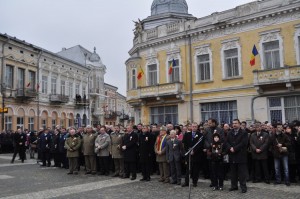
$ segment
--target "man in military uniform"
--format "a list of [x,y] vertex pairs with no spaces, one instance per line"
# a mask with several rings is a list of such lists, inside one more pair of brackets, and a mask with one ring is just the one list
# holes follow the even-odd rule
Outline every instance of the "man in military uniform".
[[86,128],[86,132],[87,133],[83,134],[82,145],[82,151],[85,159],[86,173],[84,174],[91,174],[95,175],[96,173],[96,158],[94,150],[95,148],[95,141],[97,137],[98,134],[94,132],[92,128],[89,124]]
[[77,169],[78,171],[78,166],[79,150],[81,146],[81,141],[80,137],[76,134],[76,131],[72,126],[69,130],[69,136],[66,140],[65,143],[65,147],[67,150],[67,156],[69,160],[69,173],[67,174],[73,174],[77,175],[78,174]]
[[124,173],[124,159],[122,149],[121,149],[124,132],[120,131],[119,125],[114,127],[114,132],[111,133],[111,152],[112,158],[114,162],[115,170],[113,177],[117,177],[118,176],[123,177]]

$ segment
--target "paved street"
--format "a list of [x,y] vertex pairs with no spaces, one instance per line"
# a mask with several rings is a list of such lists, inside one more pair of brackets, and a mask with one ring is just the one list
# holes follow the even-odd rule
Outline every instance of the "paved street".
[[[14,164],[10,164],[11,154],[7,155],[0,154],[0,198],[15,199],[24,199],[28,198],[32,199],[51,198],[101,198],[105,199],[116,198],[134,199],[147,198],[158,198],[162,199],[169,198],[188,198],[188,188],[183,188],[179,186],[164,184],[157,182],[158,176],[155,174],[150,182],[142,182],[116,178],[99,176],[85,176],[82,170],[79,176],[67,175],[67,170],[49,167],[45,168],[37,165],[35,160],[28,160],[23,164],[17,160]],[[225,191],[212,191],[209,187],[209,181],[200,179],[197,187],[192,189],[192,198],[242,198],[246,199],[249,198],[253,199],[258,198],[278,198],[291,199],[300,198],[300,185],[288,187],[284,185],[268,185],[261,183],[256,184],[248,183],[248,191],[245,195],[238,192],[228,192],[229,182],[225,182]]]

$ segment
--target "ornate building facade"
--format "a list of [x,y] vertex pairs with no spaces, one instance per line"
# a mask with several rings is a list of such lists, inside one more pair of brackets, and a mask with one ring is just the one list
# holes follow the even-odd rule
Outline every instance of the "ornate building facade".
[[[290,121],[300,118],[300,19],[300,2],[296,0],[268,0],[251,2],[226,11],[213,13],[207,17],[198,18],[188,15],[187,4],[185,0],[181,1],[168,0],[164,1],[154,0],[151,9],[151,16],[141,21],[136,23],[133,45],[129,52],[130,58],[126,61],[127,89],[127,101],[134,109],[136,122],[149,123],[184,123],[194,121],[204,121],[211,117],[215,118],[220,122],[231,122],[235,117],[247,121]],[[250,66],[250,60],[255,45],[259,54],[255,57],[255,66]],[[171,63],[173,69],[169,75]]]
[[0,113],[1,130],[15,130],[20,127],[24,129],[35,130],[42,128],[50,127],[54,128],[57,124],[64,127],[75,126],[77,127],[89,124],[105,124],[105,111],[102,107],[106,100],[104,77],[106,69],[95,49],[93,53],[78,45],[68,49],[64,48],[61,52],[54,53],[11,36],[5,34],[0,34],[0,61],[1,69],[0,73],[1,81],[1,101],[8,109],[8,113]]

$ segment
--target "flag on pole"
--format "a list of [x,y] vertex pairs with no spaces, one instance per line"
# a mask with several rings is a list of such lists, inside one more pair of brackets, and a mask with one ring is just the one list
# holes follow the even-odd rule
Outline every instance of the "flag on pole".
[[27,88],[30,87],[31,83],[30,81],[27,85]]
[[137,79],[140,80],[144,74],[144,72],[141,67],[140,65],[138,75],[137,74]]
[[252,51],[252,53],[250,61],[250,65],[253,66],[255,65],[255,56],[259,54],[258,53],[256,46],[254,44]]
[[173,67],[176,66],[176,61],[173,59],[170,64],[170,65],[169,69],[168,74],[171,75],[173,70]]
[[37,85],[37,91],[39,91],[40,86],[38,82]]

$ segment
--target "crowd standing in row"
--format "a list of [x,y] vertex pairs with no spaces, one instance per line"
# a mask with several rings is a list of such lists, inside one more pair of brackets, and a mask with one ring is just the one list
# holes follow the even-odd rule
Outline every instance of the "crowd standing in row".
[[[256,123],[247,128],[246,122],[241,122],[237,119],[233,120],[231,125],[227,124],[218,125],[217,121],[212,118],[200,126],[196,123],[174,126],[170,124],[164,126],[139,124],[135,126],[129,125],[125,128],[121,126],[110,128],[98,125],[95,129],[90,126],[76,129],[71,126],[68,130],[57,126],[53,131],[49,128],[43,129],[36,133],[28,133],[19,129],[13,134],[14,146],[14,153],[11,163],[13,163],[18,152],[22,163],[26,159],[25,152],[28,145],[31,159],[37,150],[38,158],[41,162],[41,166],[51,166],[51,159],[55,160],[53,166],[68,169],[68,174],[78,174],[80,167],[84,165],[85,175],[109,175],[110,171],[114,172],[112,176],[116,177],[136,179],[137,172],[141,171],[142,175],[141,181],[150,181],[151,175],[155,172],[160,175],[159,182],[175,184],[185,187],[189,185],[189,174],[188,170],[189,160],[185,153],[199,141],[198,145],[191,151],[190,173],[193,186],[196,188],[201,170],[204,178],[210,178],[212,190],[223,190],[224,180],[229,177],[231,181],[230,191],[238,190],[238,180],[243,194],[247,192],[246,182],[251,179],[254,183],[263,181],[269,185],[272,179],[276,185],[284,182],[288,187],[291,183],[296,183],[300,173],[300,122],[296,121],[290,124],[284,124]],[[182,184],[182,175],[186,175]]]

